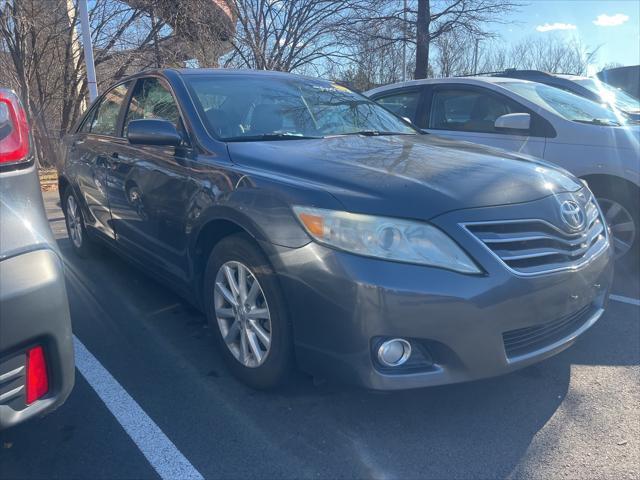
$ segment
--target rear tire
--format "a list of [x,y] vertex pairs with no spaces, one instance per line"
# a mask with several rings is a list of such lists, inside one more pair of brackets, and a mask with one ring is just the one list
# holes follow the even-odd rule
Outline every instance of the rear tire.
[[291,326],[288,319],[285,301],[277,278],[265,255],[248,235],[242,233],[232,235],[220,241],[211,252],[206,268],[203,297],[210,326],[216,334],[222,355],[234,376],[253,388],[260,389],[272,388],[287,382],[293,366],[293,346]]
[[67,231],[70,243],[74,252],[81,258],[85,258],[89,256],[91,252],[91,241],[87,234],[83,217],[80,205],[71,187],[66,188],[63,197],[63,209]]

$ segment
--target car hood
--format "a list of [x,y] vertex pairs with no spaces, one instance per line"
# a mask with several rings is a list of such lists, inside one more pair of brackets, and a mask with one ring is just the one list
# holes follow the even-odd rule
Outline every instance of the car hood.
[[319,139],[258,142],[228,143],[231,160],[253,170],[285,180],[322,188],[340,200],[348,211],[420,219],[428,219],[451,210],[525,202],[539,199],[556,193],[579,190],[582,185],[570,174],[546,163],[532,158],[470,143],[451,141],[431,135],[404,135],[369,137],[350,135]]

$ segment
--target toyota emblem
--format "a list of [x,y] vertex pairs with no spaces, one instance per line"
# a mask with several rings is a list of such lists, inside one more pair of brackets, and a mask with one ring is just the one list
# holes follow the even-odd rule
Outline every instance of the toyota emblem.
[[572,200],[567,200],[562,203],[560,208],[561,212],[561,217],[564,222],[567,226],[573,230],[579,230],[583,228],[585,223],[585,215],[583,210],[578,203]]

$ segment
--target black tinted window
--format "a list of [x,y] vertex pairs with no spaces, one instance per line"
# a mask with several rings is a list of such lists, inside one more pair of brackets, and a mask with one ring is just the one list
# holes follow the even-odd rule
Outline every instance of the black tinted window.
[[433,129],[452,130],[474,132],[501,133],[496,131],[494,127],[495,120],[500,116],[511,113],[521,113],[525,111],[516,104],[491,93],[465,89],[452,89],[450,90],[437,90],[433,95],[429,120],[429,128]]
[[110,90],[101,101],[93,118],[88,120],[83,127],[82,131],[87,131],[86,127],[89,123],[89,132],[97,134],[115,136],[117,135],[116,130],[119,113],[124,101],[131,81],[117,86]]

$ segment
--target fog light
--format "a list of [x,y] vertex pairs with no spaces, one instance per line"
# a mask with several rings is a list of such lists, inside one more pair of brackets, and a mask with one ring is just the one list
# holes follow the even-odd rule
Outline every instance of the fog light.
[[383,366],[390,367],[398,367],[405,363],[409,358],[411,354],[411,346],[409,342],[403,339],[396,338],[383,342],[378,349],[378,359]]

